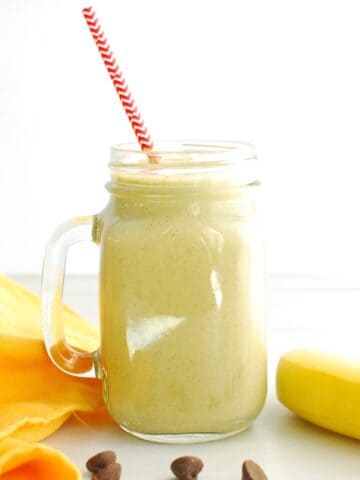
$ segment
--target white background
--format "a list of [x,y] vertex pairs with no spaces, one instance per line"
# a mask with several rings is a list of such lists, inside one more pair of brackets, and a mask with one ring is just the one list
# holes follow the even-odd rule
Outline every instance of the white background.
[[[269,273],[355,276],[360,269],[359,190],[360,51],[359,2],[348,0],[180,0],[98,0],[94,4],[154,139],[183,138],[236,139],[254,142],[263,166],[266,191]],[[74,0],[0,0],[0,211],[0,270],[6,273],[38,273],[41,269],[42,254],[48,237],[57,224],[71,215],[94,213],[104,206],[107,196],[103,186],[106,181],[109,144],[134,139],[80,12],[85,3]],[[73,272],[96,271],[94,252],[77,246],[71,258]]]

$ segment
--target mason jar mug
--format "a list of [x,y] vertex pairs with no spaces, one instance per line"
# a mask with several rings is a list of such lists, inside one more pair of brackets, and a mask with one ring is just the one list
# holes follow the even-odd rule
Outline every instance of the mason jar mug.
[[[116,145],[111,148],[110,180],[106,187],[110,195],[109,202],[101,212],[91,217],[77,217],[61,225],[50,240],[45,254],[42,290],[45,344],[50,357],[58,367],[72,375],[88,376],[95,375],[102,380],[105,404],[115,421],[126,431],[145,439],[163,442],[186,442],[210,440],[228,436],[247,428],[259,413],[264,403],[266,392],[265,296],[264,245],[260,215],[260,182],[257,159],[250,144],[223,142],[167,142],[151,155],[156,155],[159,163],[149,163],[149,153],[139,151],[135,145]],[[61,315],[63,280],[67,250],[73,243],[85,240],[95,242],[100,248],[99,300],[101,341],[98,352],[82,352],[67,343],[64,337]]]

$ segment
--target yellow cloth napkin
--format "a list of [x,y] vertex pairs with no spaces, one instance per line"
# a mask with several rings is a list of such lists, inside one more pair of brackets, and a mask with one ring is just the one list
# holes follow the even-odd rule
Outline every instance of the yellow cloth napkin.
[[[43,339],[41,323],[41,308],[39,296],[35,294],[16,282],[4,276],[0,275],[0,335],[14,335],[18,337],[34,338]],[[94,351],[98,346],[99,342],[99,338],[97,330],[90,326],[88,322],[71,309],[65,306],[64,311],[65,334],[68,341],[71,345],[89,351]]]
[[[74,411],[95,411],[102,403],[100,383],[97,379],[84,379],[70,376],[57,369],[48,358],[42,339],[40,305],[40,298],[6,277],[0,276],[0,478],[5,480],[38,480],[49,478],[53,480],[81,478],[78,470],[63,454],[44,445],[29,443],[43,439],[59,428]],[[65,329],[69,342],[74,346],[87,350],[94,350],[98,344],[98,333],[81,317],[69,309],[64,310]]]
[[0,442],[0,480],[79,480],[82,478],[79,471],[69,460],[65,455],[58,451],[45,445],[24,442],[8,438]]

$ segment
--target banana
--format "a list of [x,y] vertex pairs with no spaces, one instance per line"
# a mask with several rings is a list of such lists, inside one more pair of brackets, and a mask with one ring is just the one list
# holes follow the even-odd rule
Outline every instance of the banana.
[[287,353],[282,356],[277,367],[276,382],[277,395],[280,402],[298,416],[312,423],[338,433],[355,438],[360,440],[360,361],[343,357],[307,350],[295,350]]

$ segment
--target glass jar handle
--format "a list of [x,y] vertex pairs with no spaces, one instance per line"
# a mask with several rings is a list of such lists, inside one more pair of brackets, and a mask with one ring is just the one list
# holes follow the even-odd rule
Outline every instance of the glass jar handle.
[[95,366],[96,352],[89,353],[75,348],[67,343],[64,332],[63,315],[63,286],[67,254],[70,247],[74,244],[81,241],[93,241],[93,230],[96,217],[91,216],[73,218],[59,226],[54,232],[47,245],[44,258],[42,278],[42,305],[43,331],[46,348],[49,356],[55,365],[66,373],[76,376],[87,377],[96,377]]

